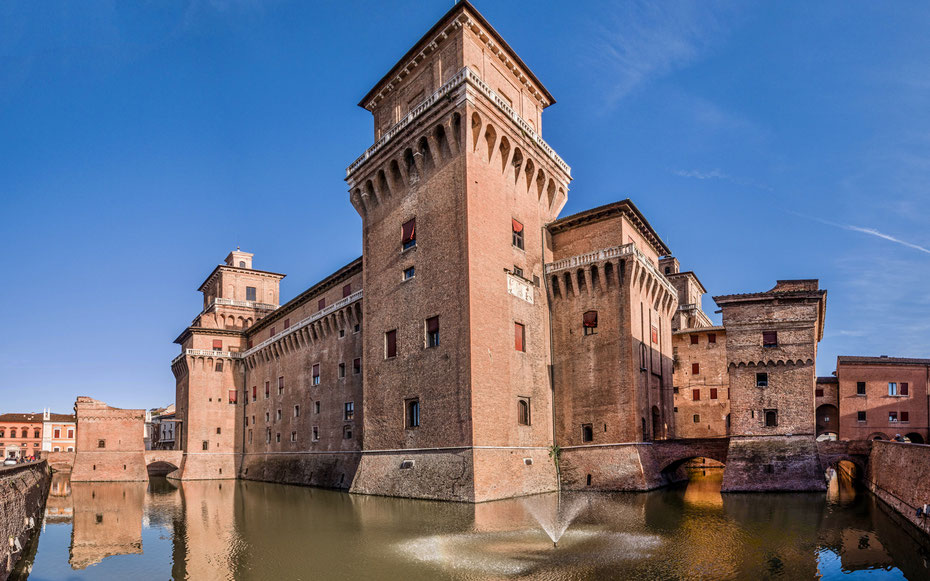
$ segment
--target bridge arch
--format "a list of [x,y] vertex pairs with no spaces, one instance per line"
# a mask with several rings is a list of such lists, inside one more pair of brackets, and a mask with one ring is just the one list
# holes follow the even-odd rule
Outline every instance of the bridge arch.
[[725,465],[727,461],[727,455],[729,448],[729,438],[705,438],[698,439],[665,440],[653,443],[656,466],[661,474],[669,475],[675,472],[688,461],[699,458],[709,458]]
[[924,439],[922,435],[916,432],[913,432],[905,434],[905,438],[906,438],[912,443],[921,444],[925,443]]

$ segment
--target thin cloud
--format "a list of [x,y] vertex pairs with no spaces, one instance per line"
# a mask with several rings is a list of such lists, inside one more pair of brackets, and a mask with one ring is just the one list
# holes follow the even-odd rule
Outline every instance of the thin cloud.
[[930,249],[920,245],[900,239],[882,232],[874,228],[864,227],[854,225],[837,223],[819,218],[791,212],[799,216],[813,220],[831,226],[847,230],[867,234],[885,240],[916,250],[930,255]]
[[702,180],[720,180],[729,182],[737,185],[751,187],[772,192],[772,188],[766,185],[730,175],[718,169],[714,169],[709,171],[701,170],[692,170],[676,169],[670,171],[675,175],[686,178]]

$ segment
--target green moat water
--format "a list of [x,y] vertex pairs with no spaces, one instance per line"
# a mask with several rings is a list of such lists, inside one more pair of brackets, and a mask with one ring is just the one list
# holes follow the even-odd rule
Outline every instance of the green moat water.
[[[688,483],[660,491],[638,494],[583,493],[550,495],[471,505],[360,496],[326,490],[242,481],[176,483],[161,479],[139,484],[73,483],[55,474],[44,525],[13,579],[45,580],[122,579],[135,581],[177,579],[309,580],[314,579],[612,579],[786,579],[930,579],[930,544],[886,510],[876,498],[834,478],[827,494],[720,494],[720,470],[695,471]],[[551,541],[564,529],[556,548]]]

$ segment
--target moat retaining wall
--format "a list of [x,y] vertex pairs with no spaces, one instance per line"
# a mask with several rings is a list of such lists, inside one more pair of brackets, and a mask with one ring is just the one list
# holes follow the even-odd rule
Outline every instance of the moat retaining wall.
[[[16,563],[25,552],[29,541],[37,530],[41,527],[42,515],[50,483],[50,472],[46,461],[0,468],[0,542],[0,581],[6,581]],[[10,546],[9,539],[14,539],[20,546],[19,550]]]
[[903,443],[888,441],[875,441],[872,446],[866,483],[870,491],[926,534],[930,535],[930,518],[925,514],[918,516],[916,511],[930,504],[930,445]]

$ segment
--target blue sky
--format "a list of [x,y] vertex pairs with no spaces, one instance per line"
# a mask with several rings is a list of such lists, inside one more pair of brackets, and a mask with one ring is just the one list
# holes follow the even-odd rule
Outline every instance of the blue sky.
[[[180,350],[172,341],[199,311],[199,283],[236,245],[255,253],[255,267],[289,274],[281,286],[286,300],[360,254],[361,221],[348,201],[343,169],[373,142],[371,117],[355,103],[451,5],[451,1],[345,2],[31,2],[16,0],[0,3],[0,238],[6,256],[0,293],[7,323],[0,344],[0,411],[70,410],[76,395],[90,395],[122,407],[153,407],[174,401],[174,381],[168,363]],[[819,373],[830,374],[838,354],[930,356],[930,228],[930,5],[925,3],[815,2],[554,2],[532,3],[477,1],[477,6],[559,100],[544,115],[543,136],[572,166],[575,177],[563,215],[627,197],[633,199],[683,264],[697,273],[711,295],[768,290],[778,278],[817,278],[829,290],[826,333],[820,348]]]

